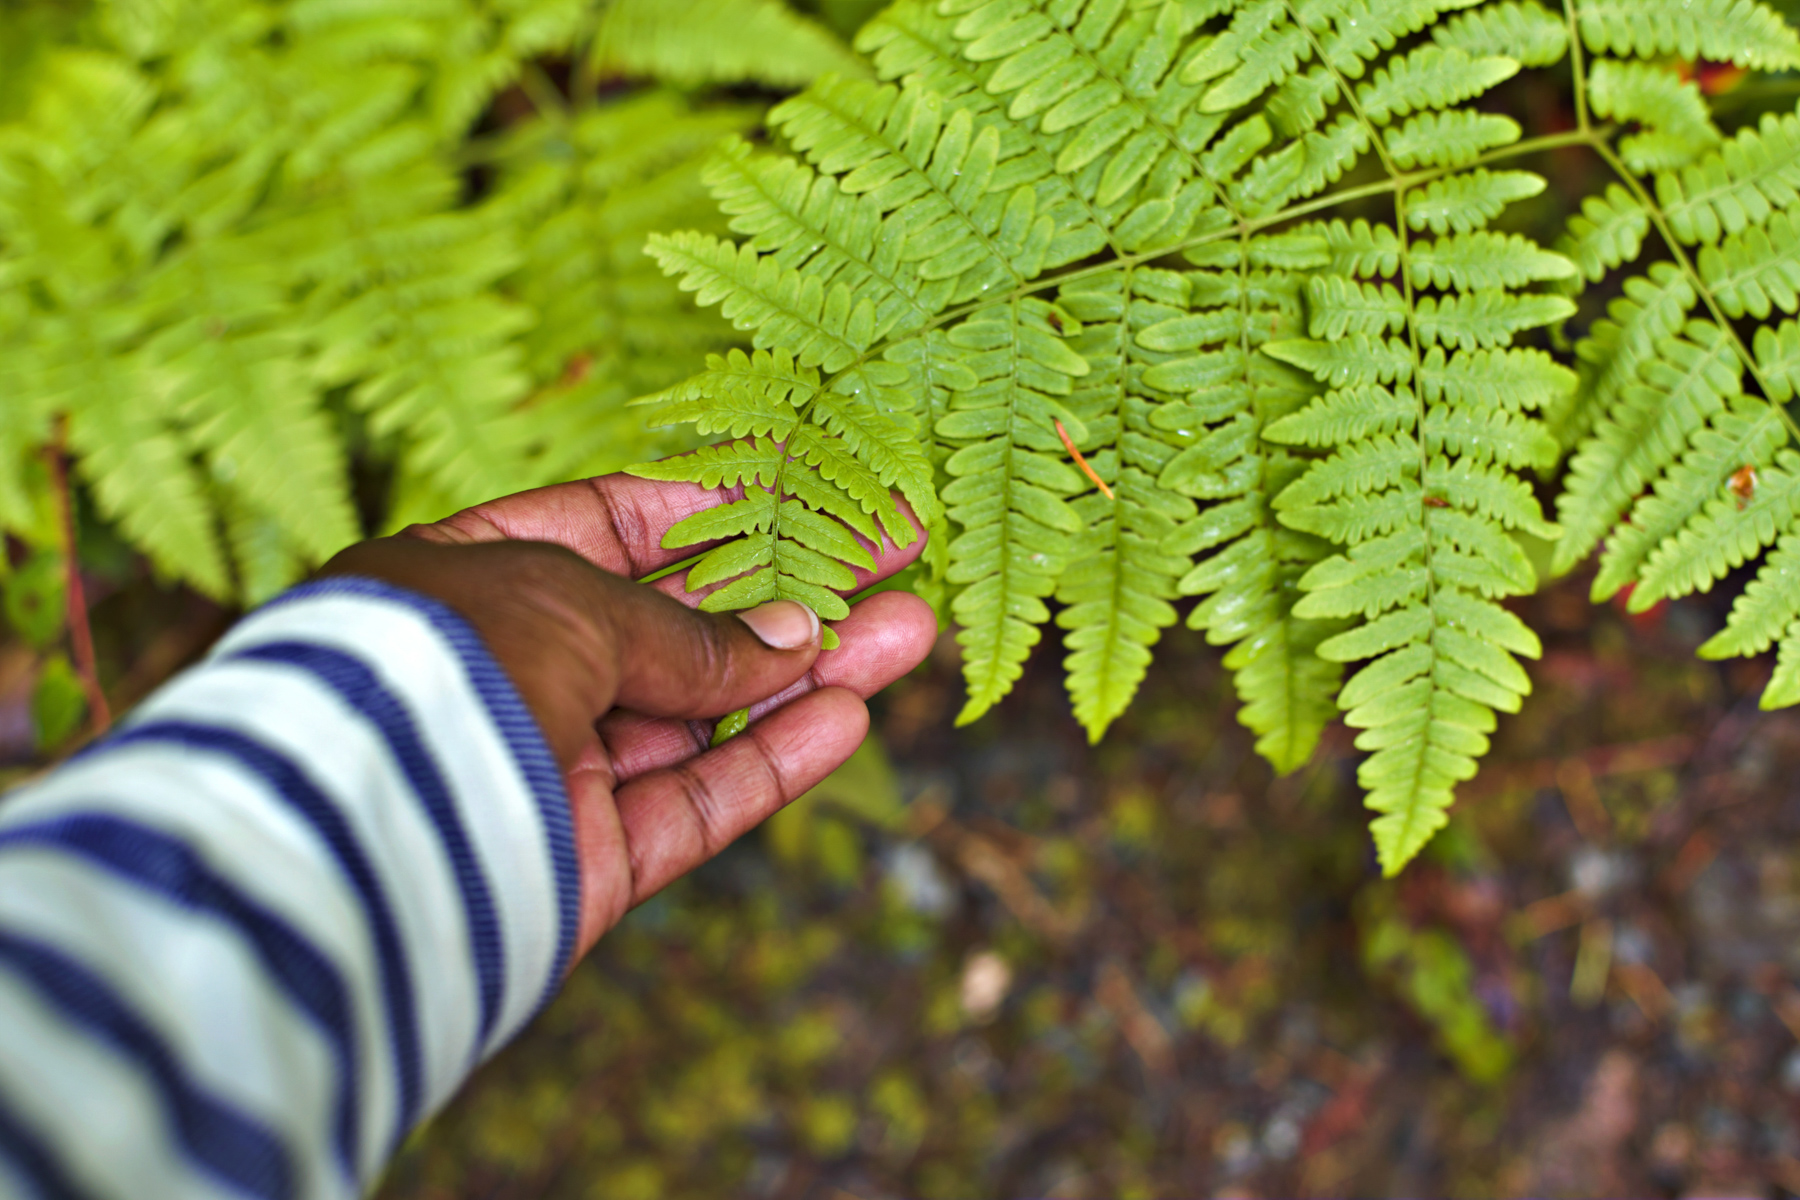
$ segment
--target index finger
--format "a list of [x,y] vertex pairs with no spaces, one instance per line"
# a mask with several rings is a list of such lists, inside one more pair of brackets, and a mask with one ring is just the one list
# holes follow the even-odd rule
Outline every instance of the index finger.
[[[637,580],[694,557],[719,543],[715,541],[665,548],[662,541],[670,528],[690,515],[743,498],[742,486],[707,488],[691,482],[648,480],[622,472],[529,490],[476,505],[429,526],[414,526],[405,532],[432,540],[462,542],[521,540],[552,542],[573,551],[605,571]],[[842,594],[857,593],[909,566],[923,550],[925,533],[906,501],[895,495],[899,512],[918,534],[904,549],[885,536],[876,544],[853,530],[845,530],[868,551],[874,563],[873,570],[853,565],[854,584]],[[688,592],[684,573],[676,573],[651,585],[690,606],[697,606],[707,591]]]
[[430,537],[435,532],[447,535],[444,540],[472,541],[519,540],[551,542],[571,550],[605,571],[634,579],[657,572],[694,554],[698,547],[663,548],[662,538],[673,525],[691,515],[743,497],[742,486],[707,488],[695,483],[647,480],[621,472],[537,488],[478,504],[428,526],[417,526],[408,532]]

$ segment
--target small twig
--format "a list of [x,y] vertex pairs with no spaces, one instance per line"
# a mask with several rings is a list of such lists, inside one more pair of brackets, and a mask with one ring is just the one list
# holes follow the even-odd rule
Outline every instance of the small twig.
[[1054,420],[1055,429],[1074,461],[1087,476],[1109,500],[1116,499],[1114,492],[1109,486],[1092,468],[1078,449],[1060,420]]
[[54,500],[57,506],[65,568],[66,619],[73,663],[87,699],[93,736],[105,734],[111,723],[110,709],[98,677],[89,618],[80,571],[74,510],[69,480],[66,448],[67,418],[59,413],[55,422],[53,439],[46,451]]

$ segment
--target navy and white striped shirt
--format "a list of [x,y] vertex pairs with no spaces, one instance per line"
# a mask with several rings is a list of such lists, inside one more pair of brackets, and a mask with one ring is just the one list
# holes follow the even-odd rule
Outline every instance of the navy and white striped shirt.
[[559,771],[529,711],[470,626],[440,603],[369,579],[332,578],[294,589],[236,626],[203,663],[160,690],[112,734],[46,778],[0,800],[0,1197],[158,1200],[165,1197],[325,1198],[361,1194],[411,1128],[448,1099],[474,1066],[517,1033],[556,989],[573,950],[580,892],[568,806]]

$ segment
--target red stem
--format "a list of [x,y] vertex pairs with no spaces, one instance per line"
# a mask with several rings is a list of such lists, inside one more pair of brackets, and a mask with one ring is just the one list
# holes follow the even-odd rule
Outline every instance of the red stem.
[[66,570],[66,616],[73,662],[87,699],[93,735],[97,737],[107,732],[111,722],[110,708],[98,677],[90,624],[78,559],[75,517],[69,478],[66,448],[67,418],[60,414],[56,419],[53,442],[47,451],[53,494],[58,508]]

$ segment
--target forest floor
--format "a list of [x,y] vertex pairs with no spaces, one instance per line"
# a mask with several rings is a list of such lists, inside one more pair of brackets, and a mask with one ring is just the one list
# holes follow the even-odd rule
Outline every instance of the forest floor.
[[385,1200],[710,1197],[809,1198],[1429,1195],[1783,1196],[1800,1190],[1800,714],[1757,711],[1767,663],[1702,664],[1691,653],[1723,612],[1704,597],[1634,619],[1590,604],[1578,578],[1524,602],[1547,647],[1523,713],[1502,719],[1493,750],[1432,850],[1392,884],[1378,878],[1353,778],[1357,755],[1339,726],[1304,771],[1274,780],[1238,724],[1216,651],[1172,630],[1138,702],[1095,748],[1068,716],[1054,655],[1041,650],[1013,697],[970,729],[950,728],[960,697],[952,646],[876,702],[879,753],[630,918],[577,973],[553,1007],[412,1143],[386,1185]]

